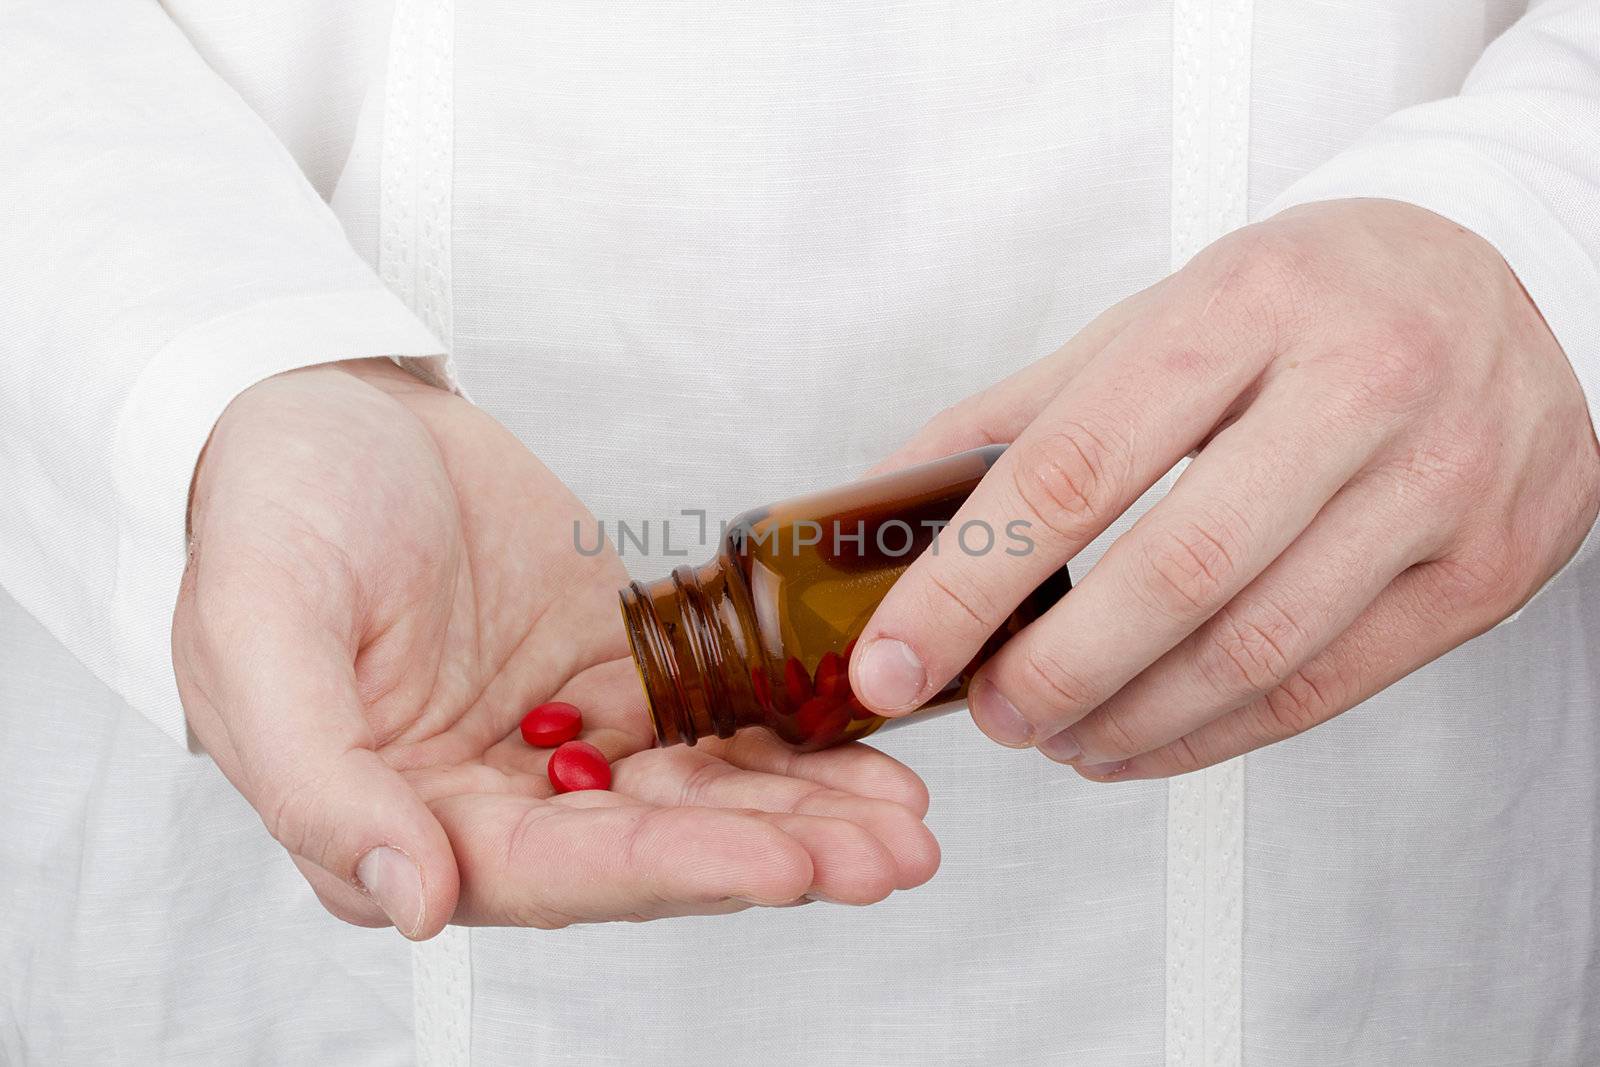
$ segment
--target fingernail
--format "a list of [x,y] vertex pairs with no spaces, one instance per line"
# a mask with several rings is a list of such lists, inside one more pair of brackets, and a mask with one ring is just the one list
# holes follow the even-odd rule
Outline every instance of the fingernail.
[[1082,749],[1073,736],[1070,730],[1064,730],[1042,741],[1038,746],[1039,751],[1048,758],[1059,763],[1068,763],[1082,755]]
[[926,679],[926,670],[917,655],[905,643],[892,639],[876,639],[862,652],[858,695],[868,706],[888,711],[908,710],[918,704]]
[[849,906],[845,902],[837,900],[822,893],[812,892],[805,895],[805,899],[809,902],[820,902],[838,905]]
[[1119,761],[1078,765],[1076,768],[1081,775],[1094,778],[1113,778],[1128,767],[1128,760]]
[[380,846],[372,849],[361,858],[357,870],[357,877],[361,885],[401,933],[408,937],[414,937],[422,925],[424,906],[421,874],[414,863],[402,853],[388,846]]
[[753,907],[769,909],[794,907],[813,902],[810,898],[805,896],[793,899],[786,898],[779,900],[764,900],[746,896],[733,896],[728,899],[749,905]]
[[1007,698],[992,684],[985,681],[978,686],[971,702],[974,717],[981,729],[994,740],[1002,744],[1014,747],[1022,747],[1030,744],[1033,734],[1033,727]]

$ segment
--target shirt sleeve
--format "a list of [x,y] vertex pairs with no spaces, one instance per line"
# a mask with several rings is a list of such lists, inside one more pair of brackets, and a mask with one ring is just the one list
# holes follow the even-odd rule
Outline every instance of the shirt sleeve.
[[192,469],[215,421],[232,398],[256,381],[298,366],[364,356],[435,357],[443,348],[351,248],[336,219],[265,125],[207,65],[154,0],[14,0],[0,7],[0,442],[0,585],[104,682],[180,744],[188,738],[170,657],[170,624],[186,556],[185,519]]
[[[1296,205],[1339,198],[1374,197],[1408,202],[1435,212],[1480,235],[1499,251],[1523,284],[1568,357],[1587,398],[1592,419],[1600,426],[1600,0],[1543,0],[1488,47],[1465,81],[1460,95],[1402,110],[1379,123],[1361,141],[1290,186],[1267,209],[1268,214]],[[1593,529],[1567,569],[1600,553],[1600,535]]]

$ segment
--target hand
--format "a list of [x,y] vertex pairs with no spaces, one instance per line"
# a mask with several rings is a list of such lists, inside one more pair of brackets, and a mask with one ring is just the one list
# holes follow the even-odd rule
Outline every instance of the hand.
[[1195,456],[1170,493],[1115,542],[1068,597],[1007,644],[974,678],[971,704],[978,726],[1003,745],[1031,746],[1095,779],[1163,776],[1211,765],[1326,721],[1510,615],[1573,555],[1600,507],[1600,455],[1579,384],[1553,336],[1505,263],[1486,242],[1430,212],[1394,202],[1367,200],[1306,206],[1227,236],[1168,279],[1110,310],[1057,353],[941,414],[888,463],[896,467],[991,441],[1014,442],[951,524],[1030,522],[1031,555],[927,553],[908,569],[870,621],[851,664],[856,691],[874,709],[904,713],[949,680],[1028,591],[1084,547],[1187,453]]
[[[287,850],[331,913],[356,924],[395,925],[410,938],[432,937],[447,922],[555,927],[575,922],[721,912],[821,898],[864,904],[928,879],[937,864],[937,846],[921,822],[927,792],[909,769],[864,746],[797,756],[768,736],[656,751],[615,600],[625,572],[614,553],[585,557],[574,548],[574,522],[592,523],[574,497],[497,422],[458,397],[423,384],[384,360],[295,371],[256,385],[234,401],[219,422],[197,470],[192,507],[193,550],[174,619],[173,644],[179,687],[193,732]],[[544,771],[548,753],[525,746],[516,730],[525,709],[553,697],[584,709],[587,736],[614,760],[614,789],[553,796]]]

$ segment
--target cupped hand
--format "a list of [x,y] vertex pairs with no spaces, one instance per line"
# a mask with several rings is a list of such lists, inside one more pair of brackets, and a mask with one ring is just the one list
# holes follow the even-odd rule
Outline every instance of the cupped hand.
[[1504,260],[1483,240],[1431,212],[1391,201],[1355,200],[1300,207],[1224,238],[1168,279],[1111,309],[1055,354],[941,414],[885,465],[892,468],[989,442],[1014,442],[950,525],[1026,523],[1033,550],[1025,555],[928,552],[901,577],[862,635],[851,668],[857,694],[885,714],[905,713],[951,678],[1030,589],[1080,551],[1184,456],[1194,455],[1171,491],[1115,542],[1070,595],[1004,646],[973,681],[971,705],[978,726],[1003,745],[1031,746],[1095,779],[1163,776],[1207,766],[1318,725],[1511,615],[1574,554],[1600,508],[1600,455],[1582,391],[1562,350]]
[[[819,899],[865,904],[928,879],[938,862],[937,846],[921,821],[928,799],[920,780],[902,765],[862,745],[798,756],[767,735],[656,751],[615,602],[625,572],[613,552],[585,556],[576,548],[575,523],[592,524],[573,495],[495,420],[458,397],[423,383],[384,360],[366,360],[290,372],[259,384],[239,396],[219,420],[197,470],[191,512],[191,556],[174,618],[173,646],[180,691],[193,733],[292,856],[329,911],[353,923],[396,926],[410,938],[432,937],[448,922],[553,927],[579,922],[716,913]],[[516,728],[528,707],[559,697],[585,710],[586,735],[614,760],[614,789],[554,795],[544,770],[549,753],[526,746]]]

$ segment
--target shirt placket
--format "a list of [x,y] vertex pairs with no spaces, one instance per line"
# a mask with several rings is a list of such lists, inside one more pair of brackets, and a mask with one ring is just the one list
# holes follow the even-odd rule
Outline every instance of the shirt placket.
[[[1244,762],[1241,758],[1168,781],[1166,903],[1166,1062],[1169,1067],[1237,1067],[1242,1061],[1242,973]],[[1178,270],[1206,245],[1247,222],[1253,0],[1173,0],[1171,269]],[[1182,463],[1167,479],[1167,489],[1182,471]]]
[[[454,5],[452,0],[397,0],[392,21],[386,70],[380,181],[378,271],[385,282],[445,343],[447,354],[453,347],[451,212],[453,173],[453,69]],[[415,1062],[420,1067],[465,1067],[471,1059],[472,1011],[471,930],[448,925],[437,937],[412,947]],[[414,365],[410,369],[460,391],[449,356],[443,361]]]

